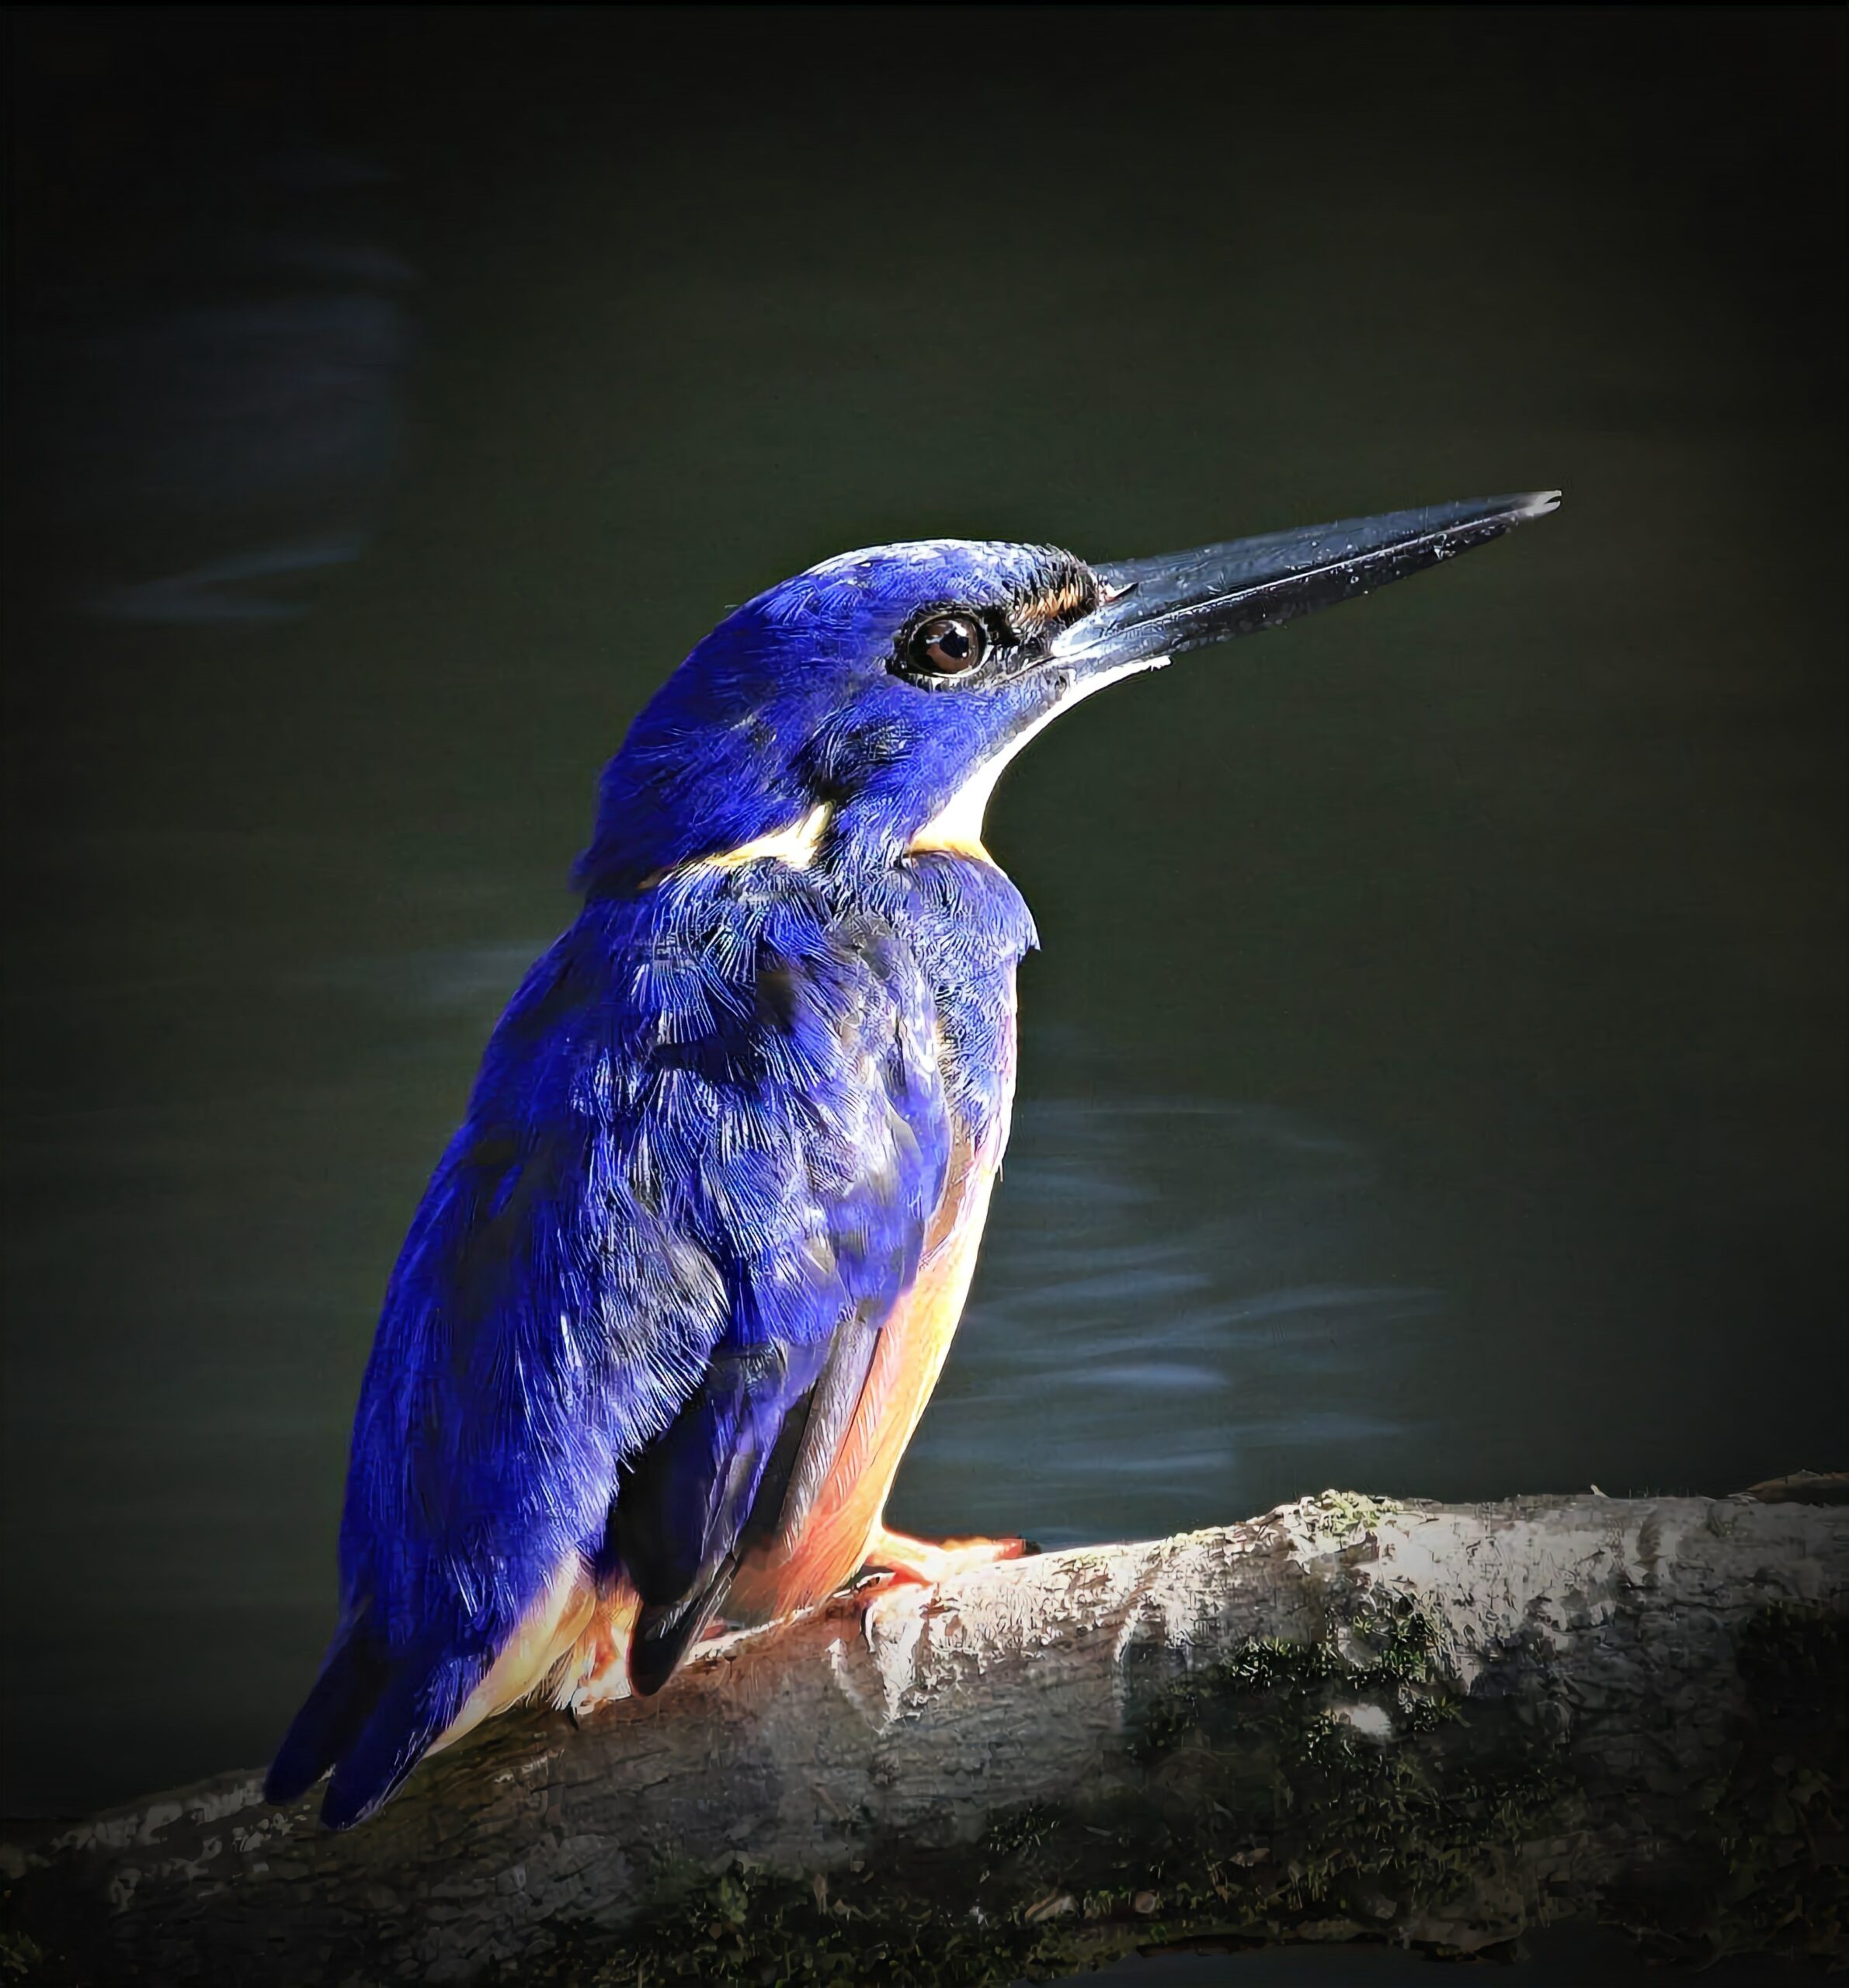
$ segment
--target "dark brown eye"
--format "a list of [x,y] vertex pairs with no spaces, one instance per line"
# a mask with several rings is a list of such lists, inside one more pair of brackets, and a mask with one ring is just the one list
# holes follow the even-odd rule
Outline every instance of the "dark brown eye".
[[941,676],[951,676],[970,671],[982,662],[987,641],[981,625],[973,617],[961,614],[939,614],[927,619],[913,632],[907,648],[908,659],[917,669]]

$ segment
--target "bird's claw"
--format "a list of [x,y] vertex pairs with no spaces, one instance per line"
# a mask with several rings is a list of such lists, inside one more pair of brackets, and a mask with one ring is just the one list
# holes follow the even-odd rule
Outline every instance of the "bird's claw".
[[869,1547],[863,1573],[881,1574],[883,1585],[916,1584],[934,1587],[954,1576],[975,1569],[1038,1553],[1038,1545],[1020,1536],[954,1538],[939,1541],[930,1541],[881,1529]]

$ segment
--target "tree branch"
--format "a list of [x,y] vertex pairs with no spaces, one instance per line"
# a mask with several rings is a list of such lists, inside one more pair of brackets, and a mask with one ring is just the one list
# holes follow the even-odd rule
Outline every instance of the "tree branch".
[[1491,1948],[1545,1920],[1597,1912],[1675,1952],[1837,1952],[1849,1922],[1844,1662],[1849,1610],[1849,1508],[1789,1501],[1531,1498],[1474,1508],[1385,1503],[1330,1493],[1245,1524],[1146,1544],[1086,1548],[982,1570],[941,1590],[888,1589],[711,1647],[654,1701],[506,1719],[425,1767],[376,1821],[337,1837],[315,1827],[315,1801],[270,1810],[253,1774],[226,1774],[4,1850],[8,1927],[0,1962],[40,1979],[468,1982],[517,1965],[522,1980],[822,1979],[872,1965],[889,1981],[999,1982],[1161,1944],[1379,1938],[1450,1952]]

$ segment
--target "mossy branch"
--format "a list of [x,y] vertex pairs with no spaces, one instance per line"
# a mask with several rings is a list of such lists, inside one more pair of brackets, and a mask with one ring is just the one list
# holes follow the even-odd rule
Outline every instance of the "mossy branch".
[[312,1803],[266,1809],[253,1775],[229,1775],[8,1848],[0,1978],[294,1983],[472,1980],[992,1983],[1069,1972],[1134,1946],[1372,1938],[1453,1953],[1489,1949],[1548,1920],[1597,1912],[1666,1952],[1838,1952],[1849,1926],[1849,1796],[1844,1787],[1849,1508],[1796,1502],[1538,1498],[1466,1509],[1326,1494],[1243,1525],[1145,1545],[1085,1548],[982,1571],[935,1593],[900,1587],[714,1646],[654,1702],[502,1721],[425,1769],[376,1822],[337,1837],[315,1828]]

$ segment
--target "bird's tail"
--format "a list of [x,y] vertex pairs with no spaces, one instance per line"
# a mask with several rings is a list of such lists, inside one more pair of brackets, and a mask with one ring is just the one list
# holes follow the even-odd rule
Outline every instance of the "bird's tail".
[[272,1802],[287,1802],[298,1797],[342,1757],[360,1735],[391,1678],[387,1652],[363,1612],[341,1629],[327,1653],[317,1680],[286,1735],[265,1779],[265,1797]]
[[265,1797],[276,1803],[293,1801],[332,1767],[332,1778],[321,1808],[321,1819],[329,1828],[342,1829],[370,1816],[390,1797],[454,1717],[467,1694],[465,1680],[454,1662],[418,1663],[406,1653],[391,1653],[363,1611],[336,1637],[312,1690],[288,1730],[265,1779]]

